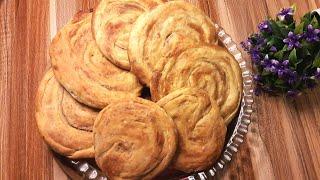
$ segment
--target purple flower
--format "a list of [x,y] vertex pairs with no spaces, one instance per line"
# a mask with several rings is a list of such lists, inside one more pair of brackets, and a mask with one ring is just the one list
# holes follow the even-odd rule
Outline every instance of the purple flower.
[[260,35],[258,34],[254,34],[245,41],[241,42],[241,44],[245,51],[247,51],[250,55],[252,60],[255,65],[260,65],[261,61],[263,57],[263,55],[261,52],[261,51],[264,47],[264,44],[265,46],[267,40]]
[[287,96],[293,98],[300,94],[301,93],[297,90],[290,90],[288,91],[287,92]]
[[318,79],[320,79],[320,68],[317,68],[315,73],[315,77]]
[[293,74],[295,74],[291,72],[293,71],[287,67],[289,67],[289,60],[284,60],[286,61],[281,62],[280,66],[279,64],[278,77],[284,79],[292,77]]
[[284,60],[282,63],[282,64],[284,67],[288,67],[289,65],[289,60]]
[[284,20],[288,21],[292,20],[294,12],[293,8],[284,8],[277,14],[277,18],[278,16],[279,20],[284,21]]
[[264,67],[266,67],[270,65],[270,60],[268,55],[265,55],[264,59],[261,61],[261,65]]
[[271,52],[277,52],[277,48],[275,46],[271,46],[270,49]]
[[279,65],[279,61],[274,59],[272,59],[271,62],[274,66],[278,66]]
[[266,88],[262,89],[268,93],[272,94],[276,93],[276,89],[275,91],[274,87],[270,86],[272,87],[264,87]]
[[275,73],[278,71],[277,67],[273,65],[270,67],[270,72]]
[[284,42],[284,43],[288,45],[288,50],[290,50],[294,48],[300,48],[301,46],[300,42],[299,41],[301,37],[301,35],[298,35],[294,34],[291,30],[288,34],[288,37],[282,41]]
[[267,66],[266,64],[265,70],[275,74],[277,74],[277,73],[279,69],[279,61],[278,61],[274,59],[273,59],[269,61],[267,61]]
[[267,43],[267,41],[264,37],[263,38],[261,34],[256,34],[255,37],[256,42],[256,46],[257,48],[261,48],[263,46]]
[[306,85],[309,89],[314,89],[317,85],[314,81],[308,81],[307,80]]
[[283,78],[284,74],[284,70],[283,69],[279,69],[277,72],[278,77]]
[[290,69],[289,66],[289,60],[285,60],[282,62],[277,61],[279,60],[273,59],[269,60],[268,56],[266,55],[265,59],[262,61],[261,65],[264,69],[265,71],[270,72],[275,75],[287,82],[287,83],[292,85],[293,84],[297,82],[297,72]]
[[262,54],[257,50],[256,49],[252,49],[249,53],[251,56],[252,62],[256,65],[260,65],[261,63],[262,58]]
[[262,90],[260,86],[257,86],[254,90],[254,94],[257,96],[259,96],[261,94]]
[[289,66],[289,60],[286,60],[282,62],[278,62],[280,61],[273,59],[269,61],[269,62],[266,66],[265,70],[273,73],[279,77],[280,78],[284,80],[289,84],[294,84],[296,81],[297,83],[297,72],[290,69]]
[[267,40],[260,35],[262,34],[252,34],[247,40],[240,43],[241,45],[244,49],[246,51],[250,54],[257,53],[257,52],[262,50],[267,42]]
[[307,27],[307,31],[304,34],[305,39],[309,42],[318,42],[320,40],[319,37],[320,30],[318,29],[314,29],[312,25],[310,23]]
[[277,72],[279,68],[279,64],[280,64],[278,60],[272,59],[270,60],[268,56],[269,55],[266,55],[264,61],[263,66],[265,70],[272,73],[277,74]]
[[277,73],[278,69],[276,66],[272,65],[269,65],[263,69],[267,70],[266,71],[276,74],[274,73]]
[[266,54],[264,58],[260,63],[260,65],[264,68],[270,64],[270,62],[268,54],[267,55]]
[[245,51],[250,51],[252,47],[253,42],[252,41],[250,38],[249,39],[240,43],[242,47]]
[[305,73],[301,78],[302,81],[307,88],[311,89],[315,88],[317,84],[315,82],[313,77],[311,76],[312,77],[308,77]]
[[254,80],[258,82],[261,81],[261,76],[259,75],[254,75]]
[[296,83],[298,79],[297,72],[295,71],[289,70],[291,69],[287,69],[285,70],[286,76],[286,77],[288,84],[292,85]]
[[258,29],[262,32],[265,32],[270,33],[272,30],[270,26],[269,20],[268,22],[267,20],[262,22],[258,25]]

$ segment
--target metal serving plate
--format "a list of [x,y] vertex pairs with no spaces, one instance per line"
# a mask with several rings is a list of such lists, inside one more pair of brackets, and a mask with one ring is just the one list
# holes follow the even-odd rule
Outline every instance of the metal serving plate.
[[[215,24],[219,39],[221,45],[225,46],[228,50],[235,58],[238,62],[240,66],[242,71],[243,83],[243,96],[240,108],[239,109],[238,116],[229,124],[223,152],[220,157],[218,161],[211,168],[204,171],[187,174],[182,172],[178,172],[170,170],[162,173],[157,179],[177,179],[184,180],[211,179],[215,176],[217,172],[222,170],[228,162],[232,160],[232,156],[237,152],[240,145],[244,140],[244,138],[248,130],[248,127],[251,121],[252,107],[254,99],[253,98],[253,90],[252,71],[250,67],[250,64],[243,59],[241,53],[238,49],[236,44],[226,32],[222,28]],[[69,177],[72,179],[83,179],[106,180],[107,178],[99,169],[96,165],[93,159],[83,160],[71,160],[54,153],[58,163]]]

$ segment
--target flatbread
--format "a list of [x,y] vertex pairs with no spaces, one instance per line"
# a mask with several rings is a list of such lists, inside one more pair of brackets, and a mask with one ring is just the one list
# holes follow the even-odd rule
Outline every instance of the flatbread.
[[242,89],[242,79],[240,66],[231,54],[224,48],[213,45],[202,45],[197,47],[188,49],[181,54],[174,58],[176,60],[168,62],[162,72],[154,73],[151,85],[151,93],[153,101],[157,101],[168,94],[178,89],[186,87],[193,87],[207,91],[209,96],[216,100],[221,110],[222,117],[224,118],[226,125],[230,122],[236,114],[241,101]]
[[173,58],[171,57],[178,55],[186,49],[201,43],[216,43],[217,41],[216,30],[212,21],[200,9],[189,3],[181,1],[171,1],[157,7],[149,12],[146,12],[137,19],[133,27],[130,35],[128,52],[131,65],[131,71],[138,77],[140,81],[148,86],[150,85],[151,78],[154,71],[161,71],[165,64]]
[[160,0],[102,0],[95,9],[92,21],[92,27],[95,38],[98,46],[103,54],[113,63],[119,67],[130,71],[130,65],[127,52],[129,37],[131,30],[133,24],[140,15],[145,12],[150,10],[159,4],[164,3]]
[[75,99],[89,106],[102,109],[110,103],[123,98],[130,98],[139,96],[142,88],[135,75],[127,71],[118,68],[106,59],[99,50],[93,38],[91,28],[91,23],[92,13],[78,13],[71,21],[60,30],[53,40],[50,47],[50,55],[52,62],[53,71],[57,79]]
[[174,160],[172,161],[172,165],[175,169],[186,172],[193,172],[203,170],[213,164],[218,159],[223,148],[226,132],[226,126],[220,113],[220,109],[216,102],[210,98],[205,90],[190,88],[185,88],[174,91],[157,102],[173,119],[178,131],[178,148]]
[[98,165],[103,172],[105,172],[110,179],[151,179],[165,169],[169,164],[175,153],[177,144],[177,134],[175,126],[170,116],[159,106],[155,103],[139,98],[134,99],[128,99],[111,104],[101,111],[94,124],[95,142],[95,158]]
[[97,110],[88,107],[73,100],[70,94],[58,83],[53,74],[52,70],[49,70],[44,77],[40,84],[37,95],[36,102],[36,119],[40,134],[41,134],[46,142],[53,150],[62,155],[72,158],[90,158],[94,157],[93,136],[92,128],[94,121],[98,114]]

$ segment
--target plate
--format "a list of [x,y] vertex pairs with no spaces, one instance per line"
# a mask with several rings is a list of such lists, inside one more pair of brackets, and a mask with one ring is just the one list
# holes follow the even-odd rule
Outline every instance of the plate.
[[[196,180],[211,179],[215,176],[217,172],[222,170],[228,162],[232,161],[232,157],[238,150],[240,144],[244,142],[244,138],[248,130],[248,127],[251,121],[252,107],[254,99],[253,98],[253,90],[252,71],[250,67],[250,64],[243,59],[241,53],[237,47],[236,43],[232,39],[220,26],[216,24],[215,26],[217,30],[220,45],[221,45],[227,48],[229,52],[233,55],[238,62],[242,71],[243,85],[243,93],[241,105],[239,109],[238,114],[232,121],[228,126],[227,136],[226,137],[224,149],[220,157],[214,166],[204,171],[188,174],[181,172],[176,171],[168,170],[162,173],[157,179],[165,179]],[[53,152],[56,159],[58,163],[67,175],[72,179],[78,179],[107,180],[107,178],[99,169],[95,163],[93,159],[73,160],[67,158],[59,155]]]

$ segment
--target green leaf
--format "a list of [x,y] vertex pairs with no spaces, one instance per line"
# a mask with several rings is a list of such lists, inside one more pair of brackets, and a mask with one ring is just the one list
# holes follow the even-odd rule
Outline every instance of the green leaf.
[[278,52],[274,54],[274,57],[280,60],[282,59],[284,54],[284,50],[282,50],[278,51]]
[[278,59],[279,60],[283,59],[283,58],[285,54],[284,54],[287,50],[287,45],[284,45],[286,46],[282,46],[284,47],[279,51],[274,54],[274,57]]
[[284,45],[286,46],[283,46],[283,50],[284,52],[289,51],[288,49],[288,45]]
[[[291,30],[287,28],[281,28],[281,30],[280,30],[282,35],[285,36],[289,35],[288,34]],[[293,30],[293,29],[292,28],[292,30]]]
[[296,25],[294,21],[293,24],[292,22],[289,26],[288,24],[288,28],[291,32],[292,31],[294,30]]
[[294,48],[290,53],[288,58],[290,63],[295,64],[297,63],[297,58],[296,49]]
[[320,50],[319,50],[313,62],[313,67],[317,67],[316,68],[320,67]]
[[303,70],[303,73],[306,73],[309,69],[310,68],[312,67],[312,64],[308,64]]
[[284,84],[284,81],[281,79],[277,79],[275,82],[275,84]]
[[301,44],[303,49],[307,49],[309,51],[310,55],[316,56],[315,55],[320,47],[320,46],[318,47],[317,48],[317,43],[310,43],[304,40],[303,40]]
[[270,46],[276,46],[278,49],[278,47],[282,47],[283,46],[283,42],[282,39],[276,36],[271,36],[267,38],[267,45]]
[[274,83],[275,87],[283,89],[284,87],[285,89],[285,82],[281,79],[277,79]]
[[263,70],[261,74],[262,76],[266,76],[270,74],[270,72],[269,71]]
[[319,27],[319,24],[317,18],[314,16],[311,22],[311,25],[315,28]]
[[302,17],[301,22],[304,22],[304,24],[310,24],[310,23],[312,19],[311,13],[310,12],[306,14]]
[[275,40],[275,38],[273,37],[271,37],[267,39],[267,45],[272,46],[274,44]]
[[309,50],[307,49],[309,48],[303,47],[302,50],[302,57],[310,56],[311,54]]
[[303,33],[304,23],[305,22],[301,22],[298,26],[297,25],[294,31],[295,34],[302,34]]
[[303,64],[303,59],[299,59],[294,65],[294,67],[298,70],[297,68],[299,64],[300,65],[302,62]]
[[320,66],[320,58],[319,57],[315,59],[313,63],[313,66],[319,68]]
[[[319,24],[320,20],[320,14],[319,16],[318,12],[314,11],[312,14],[312,16],[316,17]],[[315,27],[318,28],[320,27]]]
[[281,29],[277,23],[276,21],[272,20],[270,20],[270,24],[272,29],[273,34],[279,37],[283,37],[282,32],[281,34]]

